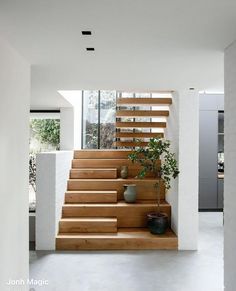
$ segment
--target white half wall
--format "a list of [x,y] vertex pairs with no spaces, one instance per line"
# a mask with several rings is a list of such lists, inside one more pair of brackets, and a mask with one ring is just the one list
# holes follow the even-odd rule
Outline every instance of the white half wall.
[[61,217],[62,207],[64,200],[65,192],[67,188],[67,181],[69,177],[69,173],[73,156],[73,151],[57,151],[55,152],[41,153],[37,154],[36,162],[37,164],[36,183],[37,189],[36,228],[36,250],[55,250],[55,237],[58,232],[58,222]]
[[[0,290],[3,291],[13,290],[14,286],[6,285],[9,279],[22,280],[26,281],[29,275],[29,253],[28,198],[28,162],[29,140],[30,78],[30,65],[11,47],[6,42],[0,38],[0,162],[0,173],[1,177],[0,184],[0,197],[1,201],[0,208],[1,234],[0,245],[0,259],[1,263],[0,280]],[[27,285],[22,285],[19,290],[23,291],[28,289]]]
[[234,291],[236,287],[236,217],[236,149],[236,97],[235,99],[236,91],[236,42],[235,42],[225,50],[225,126],[224,131],[225,143],[224,147],[225,155],[224,190],[224,277],[225,291]]
[[179,168],[180,172],[178,182],[178,234],[179,250],[196,250],[198,246],[198,202],[199,170],[199,94],[195,91],[187,90],[179,93]]

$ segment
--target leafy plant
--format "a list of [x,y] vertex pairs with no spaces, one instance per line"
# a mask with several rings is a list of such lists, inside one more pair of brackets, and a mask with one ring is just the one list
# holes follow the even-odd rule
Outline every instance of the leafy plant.
[[41,143],[45,144],[50,144],[54,146],[58,149],[59,149],[60,137],[60,121],[56,119],[33,119],[30,124],[30,126],[34,135]]
[[[158,213],[160,213],[160,186],[162,182],[166,189],[170,189],[171,185],[170,186],[171,178],[175,178],[178,176],[179,172],[177,164],[177,160],[175,158],[175,154],[170,151],[170,141],[165,139],[157,138],[151,138],[149,142],[147,147],[142,147],[138,146],[138,141],[135,149],[128,157],[133,163],[137,163],[141,165],[141,169],[137,176],[140,178],[144,178],[148,173],[152,173],[157,180],[155,184],[154,183],[154,188],[157,189],[157,193]],[[159,163],[161,159],[161,164]]]

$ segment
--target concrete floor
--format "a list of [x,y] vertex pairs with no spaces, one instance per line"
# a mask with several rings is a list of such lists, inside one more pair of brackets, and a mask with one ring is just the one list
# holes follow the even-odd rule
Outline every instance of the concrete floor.
[[72,252],[30,252],[30,278],[48,280],[50,284],[41,287],[31,286],[31,291],[103,291],[209,291],[223,291],[223,238],[222,213],[200,213],[200,224],[199,247],[199,251],[120,251],[98,252],[94,251]]

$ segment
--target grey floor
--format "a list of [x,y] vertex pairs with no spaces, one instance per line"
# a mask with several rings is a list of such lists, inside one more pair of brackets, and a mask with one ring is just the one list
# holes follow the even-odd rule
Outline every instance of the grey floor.
[[199,251],[121,251],[97,252],[93,251],[87,252],[30,252],[30,277],[34,279],[48,280],[49,285],[38,287],[34,286],[30,291],[91,291],[167,291],[223,291],[223,236],[222,213],[200,213]]

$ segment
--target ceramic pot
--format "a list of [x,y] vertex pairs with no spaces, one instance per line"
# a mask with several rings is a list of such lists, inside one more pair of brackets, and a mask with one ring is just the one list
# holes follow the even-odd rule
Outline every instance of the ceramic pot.
[[149,229],[152,234],[164,234],[166,231],[169,225],[168,217],[166,213],[161,213],[153,212],[148,214],[147,215],[147,225]]
[[134,184],[126,184],[128,185],[124,185],[124,198],[127,203],[132,203],[136,202],[136,195],[137,197],[136,190],[136,185]]
[[128,176],[128,166],[122,166],[121,169],[121,177],[122,179],[126,179]]

